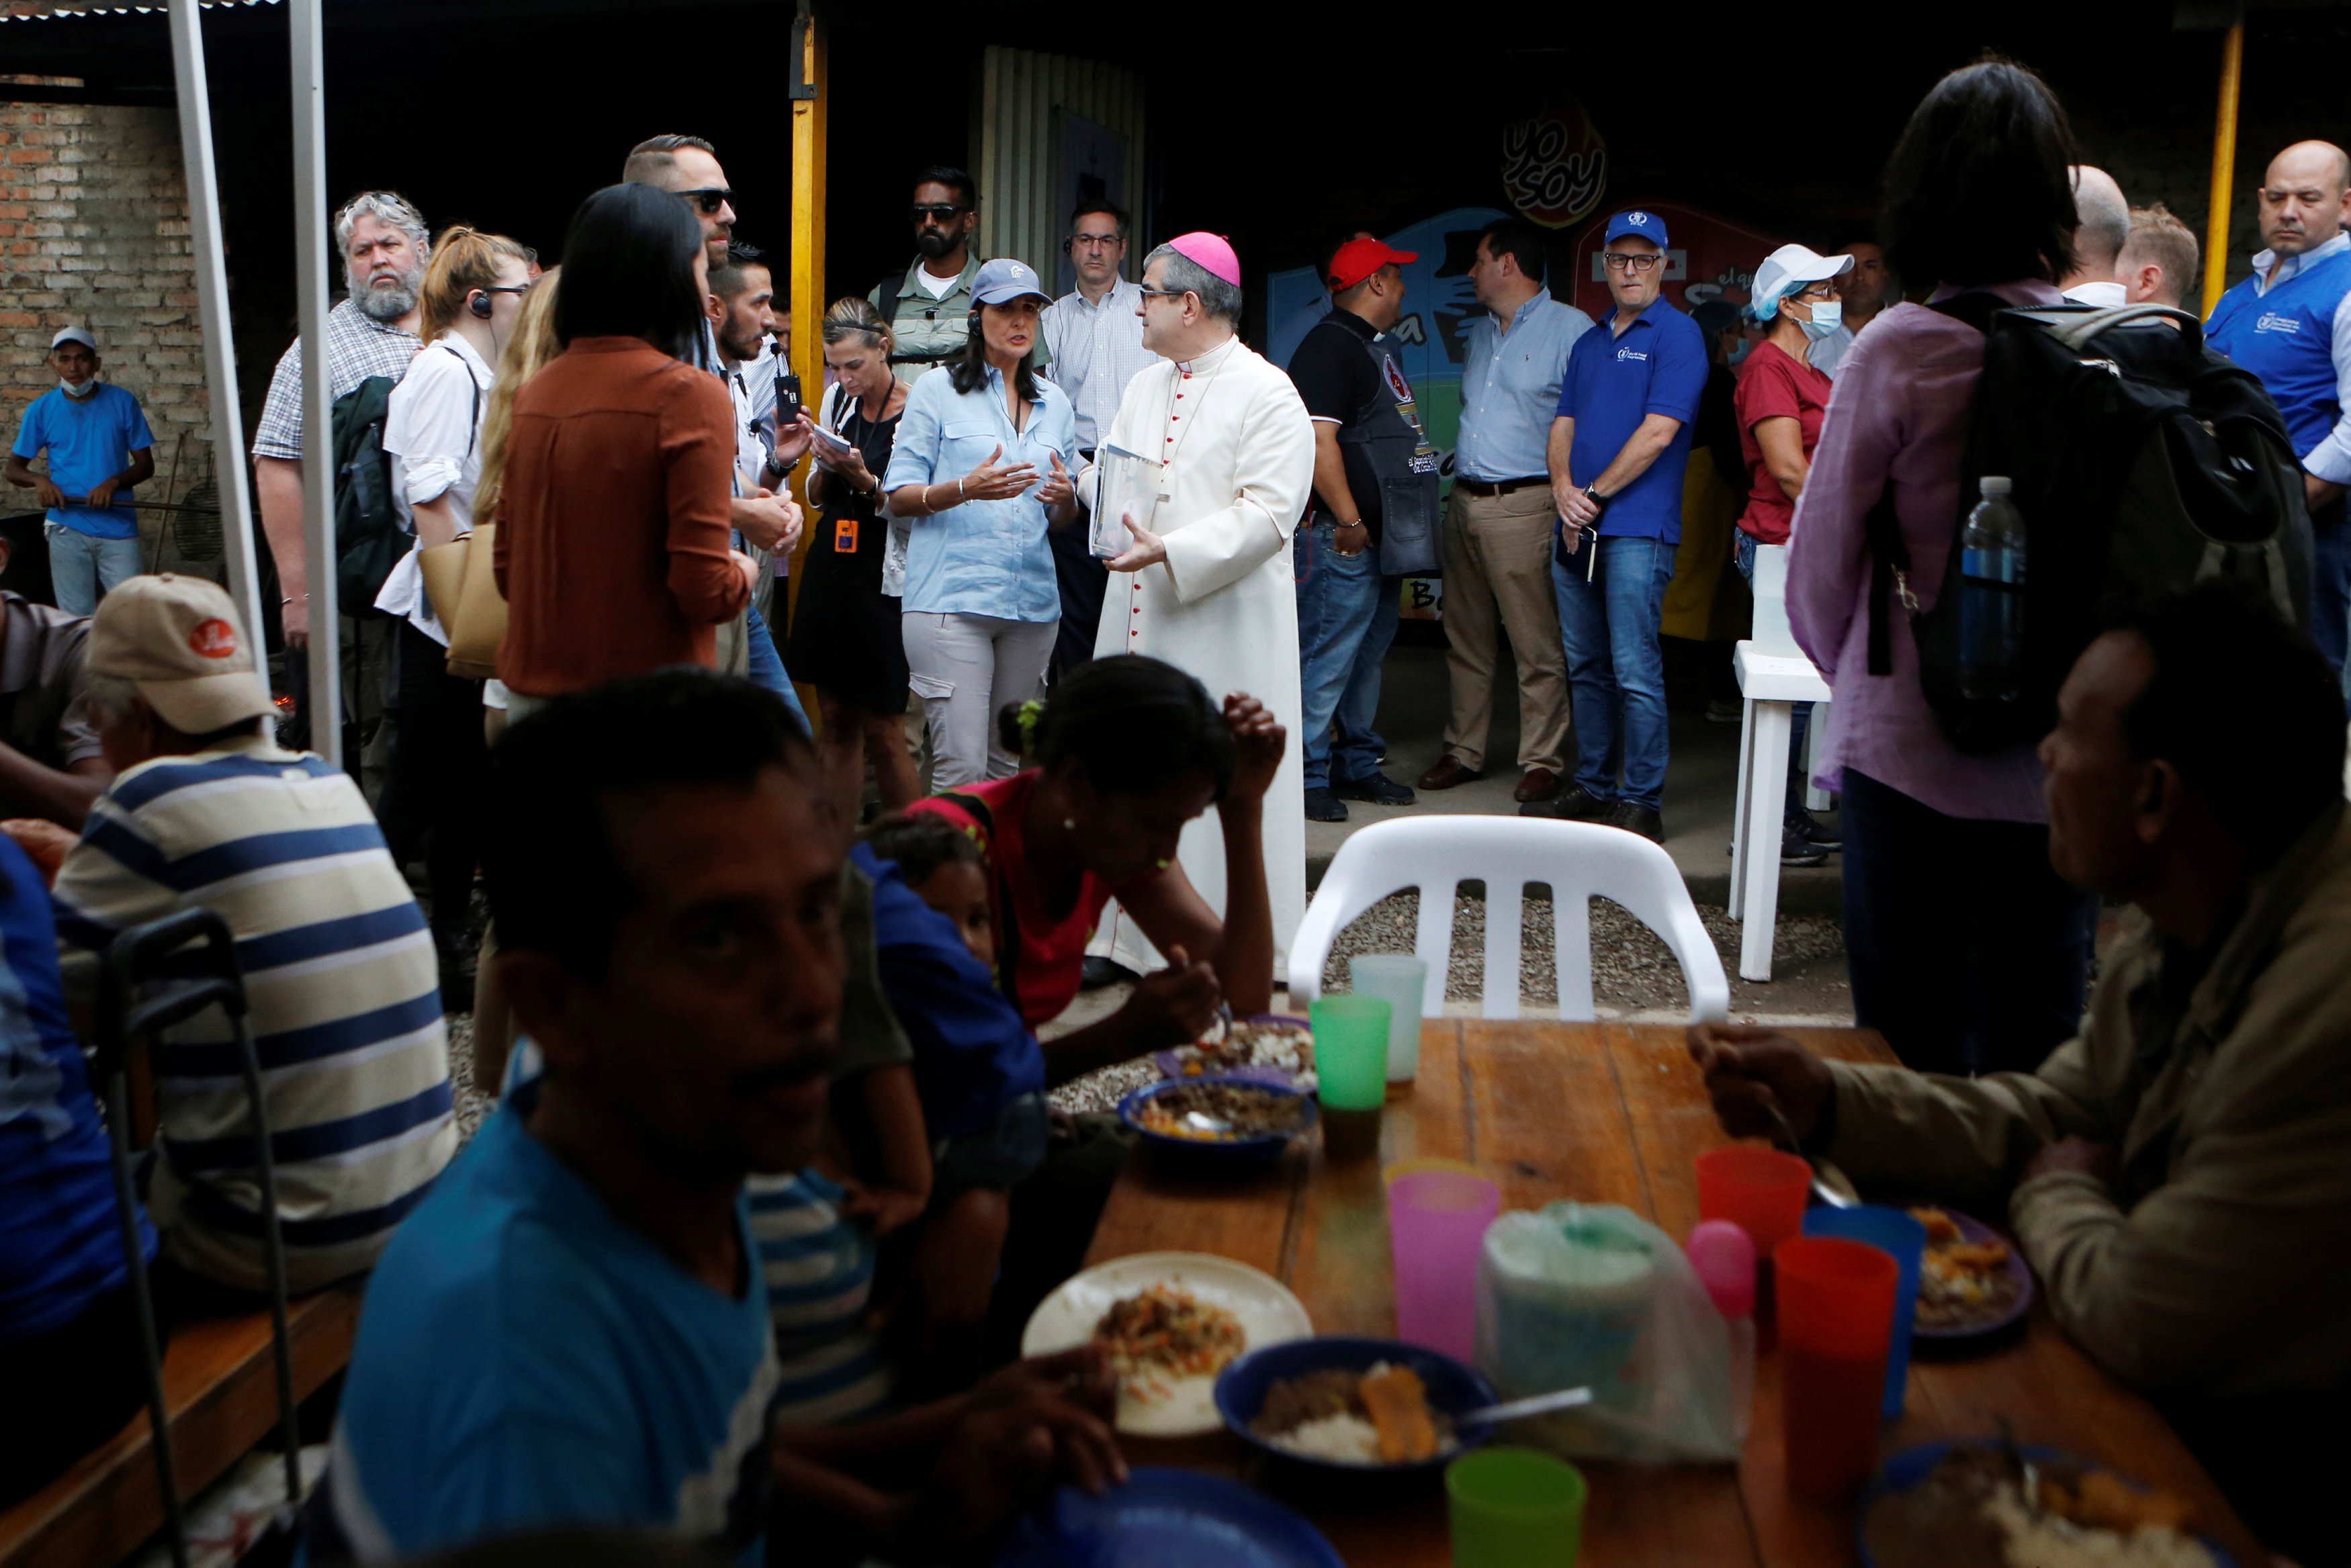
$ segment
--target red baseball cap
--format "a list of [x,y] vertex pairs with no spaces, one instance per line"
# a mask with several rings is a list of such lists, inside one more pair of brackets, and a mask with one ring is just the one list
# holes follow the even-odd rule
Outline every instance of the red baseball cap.
[[1333,289],[1342,290],[1353,287],[1389,264],[1405,265],[1417,261],[1417,253],[1397,251],[1376,238],[1355,238],[1343,244],[1334,254],[1329,272],[1329,283]]

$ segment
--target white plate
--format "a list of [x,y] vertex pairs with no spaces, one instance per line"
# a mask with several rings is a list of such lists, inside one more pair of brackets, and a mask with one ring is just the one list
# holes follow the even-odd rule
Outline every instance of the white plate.
[[[1132,1255],[1090,1269],[1063,1282],[1039,1305],[1024,1329],[1021,1349],[1024,1356],[1049,1354],[1084,1345],[1112,1304],[1157,1283],[1186,1290],[1200,1302],[1229,1312],[1243,1328],[1246,1352],[1313,1334],[1311,1319],[1297,1297],[1270,1275],[1240,1262],[1212,1254],[1166,1251]],[[1140,1399],[1122,1386],[1115,1426],[1121,1432],[1153,1437],[1191,1436],[1219,1429],[1222,1424],[1213,1402],[1214,1376],[1203,1375],[1168,1380],[1165,1398]]]

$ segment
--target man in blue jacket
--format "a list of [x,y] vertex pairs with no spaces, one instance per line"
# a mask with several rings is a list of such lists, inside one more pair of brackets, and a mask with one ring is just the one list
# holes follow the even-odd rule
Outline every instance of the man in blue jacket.
[[2331,143],[2311,140],[2290,146],[2272,160],[2257,194],[2261,231],[2267,248],[2252,257],[2252,275],[2225,293],[2207,325],[2207,342],[2258,376],[2278,406],[2301,463],[2315,544],[2310,633],[2338,676],[2344,667],[2351,610],[2351,536],[2346,536],[2345,497],[2351,477],[2351,311],[2339,309],[2351,282],[2351,156]]
[[1616,213],[1606,228],[1603,260],[1615,308],[1604,331],[1583,333],[1572,348],[1548,446],[1549,474],[1562,525],[1552,572],[1566,657],[1578,755],[1574,783],[1553,798],[1522,805],[1520,815],[1602,821],[1662,842],[1660,805],[1668,746],[1661,631],[1662,600],[1681,536],[1680,502],[1694,421],[1710,367],[1703,333],[1690,317],[1662,296],[1671,260],[1663,216],[1638,209]]

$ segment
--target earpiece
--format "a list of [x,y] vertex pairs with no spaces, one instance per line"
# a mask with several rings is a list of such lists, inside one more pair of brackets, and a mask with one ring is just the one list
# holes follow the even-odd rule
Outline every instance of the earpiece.
[[487,292],[476,289],[468,295],[466,304],[471,314],[478,318],[488,320],[493,313],[493,305]]

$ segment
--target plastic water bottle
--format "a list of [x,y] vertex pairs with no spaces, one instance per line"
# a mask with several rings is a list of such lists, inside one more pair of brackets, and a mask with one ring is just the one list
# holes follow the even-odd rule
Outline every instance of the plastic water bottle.
[[1959,686],[1962,696],[1970,700],[2013,701],[2019,696],[2024,671],[2024,592],[2028,556],[2022,519],[2010,498],[2012,482],[2005,476],[1985,475],[1980,482],[1981,499],[1968,516],[1961,540]]
[[1685,1251],[1715,1307],[1725,1320],[1729,1340],[1731,1399],[1735,1435],[1743,1442],[1751,1426],[1752,1392],[1757,1350],[1757,1328],[1753,1317],[1757,1297],[1757,1262],[1753,1244],[1744,1230],[1728,1220],[1706,1220],[1693,1229]]

